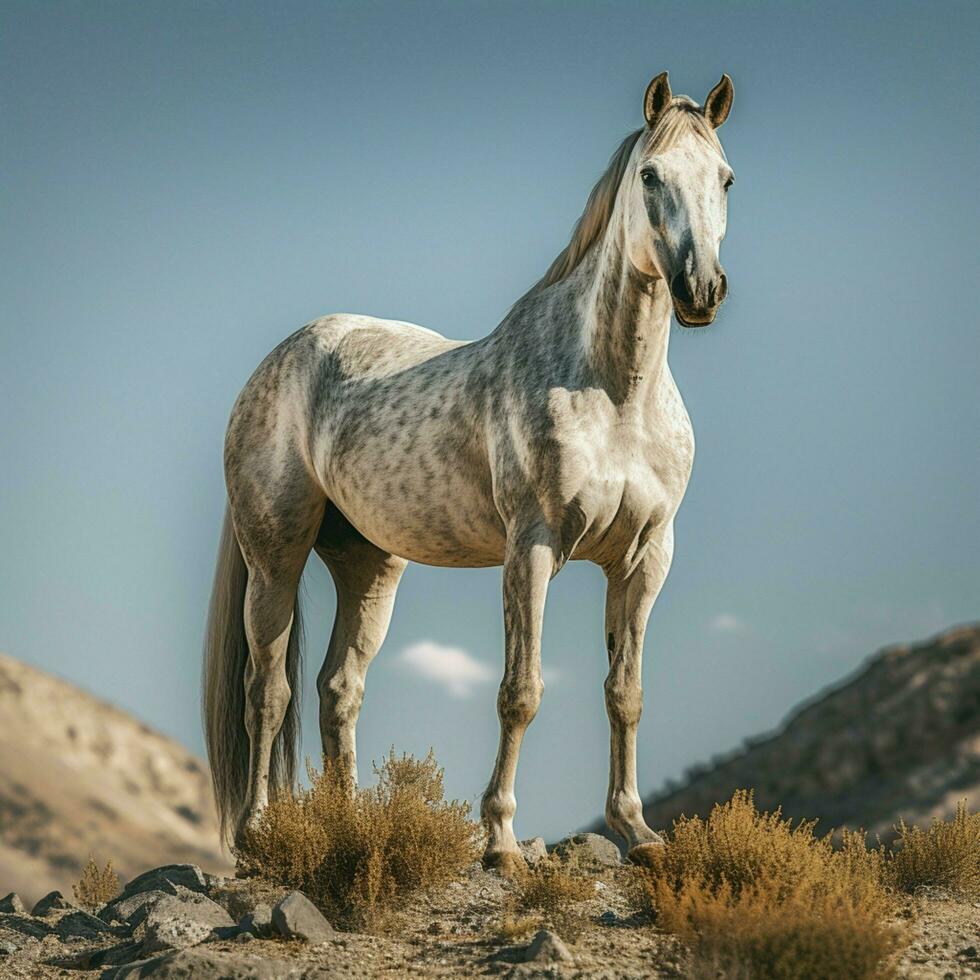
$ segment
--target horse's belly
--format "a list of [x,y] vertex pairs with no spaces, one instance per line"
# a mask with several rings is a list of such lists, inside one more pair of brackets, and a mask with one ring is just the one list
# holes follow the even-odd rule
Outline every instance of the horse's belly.
[[489,525],[479,528],[461,525],[443,508],[392,507],[387,513],[381,514],[363,506],[341,503],[340,507],[351,522],[364,536],[381,549],[413,562],[443,567],[483,567],[503,564],[505,538]]
[[490,493],[489,472],[483,480],[479,470],[424,465],[416,458],[406,458],[385,454],[360,453],[357,460],[349,459],[329,490],[330,497],[360,533],[382,549],[411,561],[438,566],[461,567],[479,567],[502,564],[506,539]]

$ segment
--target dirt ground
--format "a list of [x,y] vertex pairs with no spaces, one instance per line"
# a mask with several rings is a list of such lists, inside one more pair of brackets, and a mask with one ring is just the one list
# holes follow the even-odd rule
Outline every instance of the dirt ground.
[[956,902],[948,896],[934,895],[909,900],[902,912],[913,933],[912,941],[899,960],[897,973],[904,980],[956,980],[980,976],[980,902]]
[[[241,980],[289,977],[298,980],[337,980],[341,978],[452,977],[474,976],[592,978],[681,978],[693,976],[684,947],[635,912],[630,897],[630,869],[612,867],[595,876],[595,897],[575,907],[575,916],[559,929],[572,959],[565,963],[519,962],[531,935],[504,937],[499,933],[512,883],[474,864],[462,879],[437,893],[422,896],[396,912],[382,935],[342,934],[318,947],[276,939],[214,939],[191,949],[163,972],[142,973],[138,965],[85,968],[84,953],[120,942],[119,936],[63,941],[52,934],[0,958],[0,977],[13,979],[98,976],[110,980],[143,976]],[[905,980],[956,980],[980,977],[980,903],[957,902],[938,894],[906,900],[897,921],[911,929],[912,941],[897,963],[897,976]],[[237,918],[250,902],[276,900],[284,891],[233,880],[211,894]],[[0,947],[5,933],[0,925]]]

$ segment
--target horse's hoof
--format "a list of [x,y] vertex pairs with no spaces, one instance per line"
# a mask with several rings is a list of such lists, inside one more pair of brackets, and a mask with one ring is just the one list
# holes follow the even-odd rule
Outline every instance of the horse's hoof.
[[517,877],[527,872],[527,865],[522,855],[518,852],[503,852],[485,853],[483,857],[484,868],[496,870],[504,877],[511,878]]
[[627,861],[641,867],[652,868],[658,866],[660,858],[665,850],[665,843],[661,840],[636,844],[627,852]]

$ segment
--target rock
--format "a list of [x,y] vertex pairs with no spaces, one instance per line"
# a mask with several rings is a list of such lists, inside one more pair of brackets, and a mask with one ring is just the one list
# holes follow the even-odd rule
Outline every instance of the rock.
[[251,934],[259,938],[271,938],[276,932],[272,919],[272,909],[268,904],[260,903],[254,907],[253,911],[245,915],[238,924],[239,931]]
[[186,894],[182,896],[165,896],[150,907],[146,915],[144,937],[141,950],[144,954],[190,947],[207,939],[216,928],[234,926],[233,921],[225,909],[205,896],[197,894]]
[[541,836],[518,842],[518,845],[522,855],[529,866],[533,866],[548,856],[544,839]]
[[[5,933],[18,933],[33,940],[40,940],[51,933],[52,929],[50,924],[40,921],[28,914],[6,913],[0,913],[0,928]],[[4,937],[15,941],[16,937],[8,935]]]
[[17,893],[12,892],[0,899],[0,912],[11,913],[18,913],[23,914],[27,912],[26,907]]
[[621,863],[620,850],[610,840],[596,833],[581,833],[564,838],[553,848],[553,852],[564,862],[576,863],[583,867],[603,867],[616,866]]
[[48,965],[55,966],[70,970],[91,970],[111,966],[130,963],[141,958],[140,944],[136,942],[124,942],[108,947],[92,947],[78,951],[71,949],[66,955],[56,955],[43,960]]
[[93,939],[105,935],[115,935],[115,930],[101,919],[82,910],[76,910],[62,917],[54,927],[54,932],[60,939],[75,938]]
[[126,923],[134,927],[144,920],[150,908],[163,898],[177,895],[177,889],[171,886],[168,891],[154,890],[136,893],[125,898],[118,898],[109,903],[99,911],[98,917],[108,923],[117,922]]
[[174,864],[160,867],[147,871],[128,882],[122,892],[113,902],[118,902],[140,893],[157,890],[176,895],[176,887],[181,886],[193,892],[205,893],[208,889],[208,881],[200,867],[190,864]]
[[573,959],[568,949],[558,935],[548,930],[543,929],[538,932],[524,951],[520,961],[538,963],[570,963]]
[[64,897],[60,891],[55,890],[42,897],[34,906],[30,914],[36,916],[47,916],[51,911],[69,909],[74,908],[73,904]]
[[105,970],[100,975],[100,980],[138,980],[145,977],[154,980],[288,980],[302,976],[303,964],[280,959],[239,959],[239,954],[225,953],[204,949],[187,949]]
[[272,911],[272,922],[280,936],[287,938],[297,938],[313,944],[318,944],[333,938],[335,931],[331,925],[307,897],[300,892],[293,891],[278,902]]

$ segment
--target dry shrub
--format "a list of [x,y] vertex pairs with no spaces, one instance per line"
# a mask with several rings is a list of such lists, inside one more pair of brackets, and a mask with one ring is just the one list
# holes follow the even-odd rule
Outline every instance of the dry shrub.
[[980,899],[980,813],[969,814],[964,800],[958,805],[953,819],[949,821],[935,820],[927,830],[899,822],[900,846],[888,862],[888,879],[895,888],[910,893],[927,888],[943,889],[961,898]]
[[538,862],[534,868],[528,870],[518,881],[517,907],[524,912],[535,910],[547,915],[560,911],[569,905],[587,900],[595,895],[595,883],[584,875],[571,873],[565,869],[557,859],[549,857]]
[[529,936],[542,927],[543,919],[540,914],[532,915],[517,915],[508,912],[504,914],[495,931],[498,938],[506,942],[512,942]]
[[899,934],[874,913],[850,899],[825,890],[815,893],[806,887],[785,894],[782,882],[766,877],[736,893],[727,883],[713,891],[702,884],[687,883],[679,893],[657,894],[660,924],[693,946],[696,971],[713,977],[719,969],[726,975],[777,980],[838,980],[842,978],[883,978],[891,975],[886,959],[900,947]]
[[552,928],[567,939],[575,940],[585,926],[586,920],[574,907],[595,896],[595,882],[584,872],[567,870],[556,857],[548,857],[524,872],[516,879],[514,891],[505,906],[503,919],[497,931],[503,938],[513,938],[545,926]]
[[649,908],[660,926],[680,936],[693,950],[695,971],[702,976],[720,970],[730,977],[763,977],[769,980],[823,980],[878,978],[889,976],[888,957],[902,945],[901,933],[884,922],[893,907],[884,885],[885,858],[881,849],[868,850],[861,834],[844,832],[840,849],[835,851],[830,837],[816,838],[814,822],[803,822],[794,827],[778,813],[758,814],[750,792],[740,791],[727,803],[715,807],[707,820],[682,818],[675,823],[667,847],[654,857],[654,866],[638,871]]
[[82,871],[80,880],[72,886],[73,893],[77,902],[81,908],[94,912],[116,897],[120,892],[120,880],[113,868],[111,859],[107,861],[105,866],[101,870],[91,854]]
[[375,772],[379,780],[375,787],[351,793],[349,773],[343,765],[326,762],[322,774],[308,765],[311,787],[295,797],[283,796],[271,802],[254,828],[247,830],[236,853],[239,871],[301,890],[322,909],[332,923],[342,928],[378,930],[396,903],[415,891],[447,884],[479,856],[480,827],[469,819],[469,805],[444,799],[443,774],[430,752],[424,760],[395,756],[393,749]]

